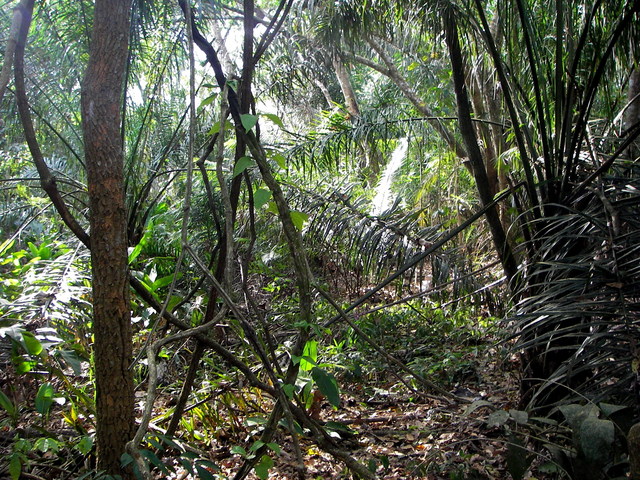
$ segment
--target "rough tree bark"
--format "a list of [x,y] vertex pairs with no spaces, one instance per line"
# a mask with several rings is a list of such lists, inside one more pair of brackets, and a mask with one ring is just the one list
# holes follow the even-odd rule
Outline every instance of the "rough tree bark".
[[92,274],[93,280],[93,322],[96,393],[98,470],[103,470],[110,474],[121,474],[120,457],[135,430],[133,384],[132,373],[129,369],[132,355],[132,338],[130,318],[129,283],[127,255],[127,220],[124,193],[123,168],[123,142],[120,134],[122,97],[127,56],[131,0],[97,0],[95,4],[94,22],[89,61],[82,88],[82,124],[84,137],[90,210]]

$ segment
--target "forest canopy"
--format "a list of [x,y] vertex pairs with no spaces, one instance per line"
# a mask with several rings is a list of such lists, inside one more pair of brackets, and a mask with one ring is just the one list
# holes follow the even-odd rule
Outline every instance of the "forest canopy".
[[0,81],[0,477],[62,479],[241,478],[640,478],[639,378],[640,224],[640,3],[623,1],[455,0],[229,0],[219,1],[89,0],[5,1],[0,16],[3,59]]

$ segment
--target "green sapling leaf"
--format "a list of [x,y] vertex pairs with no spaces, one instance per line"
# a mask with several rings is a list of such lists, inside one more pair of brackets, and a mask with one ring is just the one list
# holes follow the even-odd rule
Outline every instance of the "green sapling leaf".
[[253,165],[254,165],[254,160],[249,157],[245,156],[244,156],[240,158],[236,162],[233,173],[233,177],[235,177],[242,173],[249,167]]
[[321,393],[325,396],[334,407],[338,407],[340,403],[339,389],[334,376],[319,367],[314,367],[311,371],[311,375]]
[[248,114],[243,114],[239,117],[241,117],[241,122],[246,132],[248,132],[257,124],[259,116]]

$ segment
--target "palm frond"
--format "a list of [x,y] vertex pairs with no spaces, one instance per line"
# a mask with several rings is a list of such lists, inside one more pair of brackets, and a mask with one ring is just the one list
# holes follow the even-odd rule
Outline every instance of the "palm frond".
[[[637,356],[637,343],[640,337],[640,220],[637,214],[640,203],[640,183],[637,165],[618,165],[614,174],[603,179],[601,184],[584,195],[573,206],[547,205],[557,213],[538,224],[537,255],[526,269],[527,287],[513,320],[516,326],[516,348],[523,351],[526,364],[524,388],[525,399],[536,405],[555,404],[575,392],[596,400],[613,397],[629,402],[636,381],[632,365]],[[540,384],[539,378],[547,379]]]

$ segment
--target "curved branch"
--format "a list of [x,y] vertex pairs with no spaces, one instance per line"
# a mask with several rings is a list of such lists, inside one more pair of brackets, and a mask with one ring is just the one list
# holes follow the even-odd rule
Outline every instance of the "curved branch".
[[90,247],[90,237],[70,212],[59,190],[55,179],[45,161],[38,143],[30,113],[30,108],[26,93],[24,74],[24,56],[26,41],[33,13],[34,0],[27,0],[18,8],[23,8],[23,19],[17,41],[15,53],[15,91],[18,109],[24,132],[25,138],[40,178],[40,184],[51,200],[56,210],[64,222],[83,244],[88,248]]

